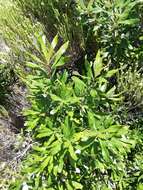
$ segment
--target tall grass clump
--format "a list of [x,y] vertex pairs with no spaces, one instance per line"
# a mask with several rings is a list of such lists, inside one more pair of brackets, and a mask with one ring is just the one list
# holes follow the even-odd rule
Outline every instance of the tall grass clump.
[[3,2],[4,1],[0,2],[0,34],[3,39],[10,50],[9,54],[7,55],[11,57],[11,62],[14,62],[13,65],[20,64],[24,63],[27,51],[32,52],[33,50],[32,46],[33,46],[34,41],[33,37],[35,32],[42,32],[42,26],[40,26],[40,24],[32,22],[32,21],[25,17],[20,9],[11,1]]

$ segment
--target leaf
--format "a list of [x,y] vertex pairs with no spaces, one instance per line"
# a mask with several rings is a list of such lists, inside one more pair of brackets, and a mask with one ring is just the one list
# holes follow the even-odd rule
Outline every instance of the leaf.
[[86,8],[85,4],[83,0],[78,0],[79,4],[83,10],[86,10]]
[[115,93],[116,87],[117,86],[113,86],[106,94],[107,99],[108,98],[112,98]]
[[59,67],[65,65],[66,62],[67,64],[68,58],[64,57],[61,57],[57,63],[52,65],[52,69],[57,68],[55,67]]
[[[45,69],[40,66],[36,64],[31,62],[28,62],[26,63],[27,67],[28,67],[32,69],[41,71],[43,75],[44,74],[46,76],[48,76],[48,72],[45,70],[47,69]],[[29,76],[30,76],[30,75],[29,74]],[[31,84],[31,83],[30,82],[30,84]]]
[[67,190],[74,190],[72,186],[69,181],[66,182]]
[[143,190],[143,184],[140,183],[137,188],[137,190]]
[[48,172],[51,173],[54,167],[53,160],[53,156],[50,156],[50,158],[48,168]]
[[72,184],[75,189],[83,189],[83,185],[82,184],[75,181],[72,181]]
[[[46,153],[46,148],[45,147],[33,146],[33,148],[32,146],[33,150],[44,153]],[[37,154],[35,157],[36,161],[38,157],[39,159],[40,162],[42,158],[40,156],[39,158]]]
[[125,155],[127,152],[127,148],[131,148],[130,147],[127,143],[123,143],[122,141],[117,139],[118,138],[112,138],[110,142],[111,144],[111,148],[112,146],[116,148],[117,148],[118,152],[118,155],[120,152],[121,155]]
[[128,20],[119,21],[119,24],[129,25],[133,25],[139,23],[139,19],[126,19]]
[[50,94],[51,97],[53,101],[56,101],[63,102],[63,100],[61,98],[54,94]]
[[72,79],[74,81],[75,87],[75,91],[77,95],[79,95],[83,93],[86,88],[86,84],[81,80],[77,77],[75,76],[73,76]]
[[45,127],[45,129],[40,130],[39,128],[38,132],[39,134],[35,137],[39,138],[42,138],[51,136],[53,133],[53,131]]
[[112,77],[116,72],[117,74],[118,69],[112,69],[114,70],[109,70],[105,76],[105,77],[109,78]]
[[121,131],[122,135],[126,134],[128,130],[128,127],[120,125],[113,125],[111,126],[107,129],[105,129],[106,132],[111,133],[117,133],[117,132]]
[[56,46],[57,46],[58,42],[58,35],[56,35],[53,40],[51,44],[51,46],[54,50]]
[[96,129],[95,122],[95,118],[93,113],[89,111],[88,112],[88,120],[89,126],[90,128],[95,130]]
[[71,125],[70,124],[69,116],[66,116],[65,121],[64,125],[63,123],[62,125],[63,133],[65,137],[69,139],[73,136],[74,132],[73,126]]
[[87,9],[90,11],[92,8],[94,1],[95,0],[90,0],[88,4]]
[[73,147],[71,143],[69,142],[68,146],[68,150],[72,159],[76,161],[77,160],[77,156],[76,155]]
[[90,81],[93,77],[92,66],[88,61],[86,56],[85,58],[85,68],[87,73],[86,74],[89,80]]
[[92,89],[91,88],[90,94],[93,98],[98,97],[98,94],[96,90]]
[[31,62],[27,62],[26,65],[31,68],[34,69],[41,69],[41,67],[40,66],[36,64]]
[[99,141],[101,146],[102,154],[103,157],[105,161],[110,162],[110,158],[108,150],[106,146],[107,146],[105,142],[100,140]]
[[52,146],[52,148],[50,152],[51,155],[55,155],[60,152],[62,147],[61,146],[61,142],[59,140],[55,140],[57,141],[53,142],[51,146]]
[[33,54],[27,53],[32,59],[32,60],[37,62],[38,63],[42,64],[43,65],[44,64],[43,61],[40,61],[42,60]]
[[67,42],[60,47],[60,48],[55,54],[53,60],[54,58],[54,62],[52,66],[54,69],[57,65],[57,63],[62,56],[66,51],[68,47],[69,43],[70,42]]
[[141,36],[140,35],[139,40],[143,41],[143,36]]
[[44,146],[49,147],[47,146],[51,146],[52,143],[55,139],[55,135],[54,134],[52,135],[51,136],[48,140],[49,141],[45,142]]
[[48,48],[46,46],[46,36],[45,35],[41,35],[39,36],[38,37],[38,41],[41,47],[42,52],[44,56],[45,60],[47,60],[48,56]]
[[94,75],[96,77],[100,75],[102,70],[103,70],[103,65],[101,56],[101,52],[99,50],[96,56],[96,58],[93,65]]
[[41,164],[40,169],[39,169],[41,173],[44,169],[45,169],[45,166],[46,168],[50,160],[50,157],[47,157]]
[[61,79],[63,83],[67,83],[66,82],[68,78],[68,73],[65,69]]

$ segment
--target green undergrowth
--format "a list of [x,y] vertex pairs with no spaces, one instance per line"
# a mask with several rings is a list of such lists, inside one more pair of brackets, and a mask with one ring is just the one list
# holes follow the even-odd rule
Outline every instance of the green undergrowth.
[[[143,190],[143,139],[142,135],[143,115],[143,82],[142,78],[143,50],[143,0],[104,0],[75,0],[51,0],[8,0],[6,1],[0,1],[0,37],[4,43],[5,47],[0,50],[0,117],[7,117],[7,112],[6,107],[10,107],[12,102],[13,86],[18,83],[19,88],[27,89],[27,100],[29,107],[23,111],[22,115],[25,121],[24,135],[29,135],[33,138],[28,149],[23,148],[24,153],[17,178],[13,172],[12,178],[6,186],[7,189],[64,190],[86,189],[97,190],[136,190]],[[7,183],[7,176],[3,184]]]
[[[30,109],[25,110],[24,114],[27,119],[26,124],[27,130],[32,136],[35,142],[28,156],[23,162],[22,173],[23,177],[10,187],[10,189],[18,189],[22,188],[35,189],[84,189],[131,189],[133,182],[136,189],[142,179],[140,171],[137,180],[135,175],[131,177],[130,174],[134,167],[128,158],[131,154],[139,140],[139,135],[130,130],[128,125],[122,125],[115,120],[116,116],[115,112],[118,102],[122,99],[120,94],[117,94],[115,86],[110,87],[108,79],[114,75],[119,70],[109,70],[108,67],[104,67],[103,60],[103,53],[99,51],[94,62],[90,63],[85,59],[85,73],[81,75],[76,71],[70,79],[66,70],[62,73],[57,72],[58,67],[66,63],[64,54],[67,48],[67,43],[60,47],[59,50],[55,50],[58,42],[56,35],[50,46],[46,47],[47,40],[43,36],[39,36],[38,41],[42,52],[45,59],[52,63],[52,65],[46,65],[37,57],[32,57],[36,60],[39,59],[39,64],[31,63],[27,62],[27,66],[31,68],[31,73],[26,78],[22,75],[23,80],[27,85],[29,92],[28,98],[31,105]],[[133,163],[137,165],[139,172],[141,166],[136,162],[137,154]]]

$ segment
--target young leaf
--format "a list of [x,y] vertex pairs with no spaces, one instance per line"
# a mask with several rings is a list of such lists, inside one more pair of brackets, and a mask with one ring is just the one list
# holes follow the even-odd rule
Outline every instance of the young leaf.
[[53,40],[51,44],[51,46],[54,50],[56,46],[57,46],[58,42],[58,35],[56,35]]

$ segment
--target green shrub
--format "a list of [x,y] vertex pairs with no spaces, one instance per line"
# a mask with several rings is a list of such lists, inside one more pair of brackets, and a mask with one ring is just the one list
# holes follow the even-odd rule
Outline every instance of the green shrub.
[[[85,3],[88,1],[78,1],[78,9],[80,13],[81,23],[82,21],[83,28],[85,28],[84,32],[88,33],[89,42],[93,48],[96,41],[96,47],[104,49],[107,54],[108,59],[111,59],[111,63],[116,67],[119,66],[119,63],[122,62],[127,65],[129,65],[131,61],[138,59],[138,55],[142,59],[139,55],[139,48],[141,52],[140,46],[142,43],[141,37],[143,33],[142,32],[142,23],[143,25],[142,19],[143,7],[142,1],[122,0],[116,0],[112,1],[106,0],[104,1],[100,0],[95,1],[89,1],[89,3]],[[93,49],[94,54],[95,49]]]
[[[39,64],[31,63],[27,64],[33,71],[24,79],[29,90],[29,100],[31,104],[31,108],[25,110],[25,115],[27,119],[26,125],[28,130],[33,136],[34,143],[31,151],[23,163],[23,168],[22,172],[24,177],[14,185],[9,188],[14,189],[19,189],[23,186],[33,189],[89,189],[125,189],[128,184],[122,179],[127,176],[126,167],[126,161],[128,154],[135,144],[135,141],[131,137],[129,127],[121,125],[115,121],[112,110],[116,104],[116,101],[120,100],[119,95],[115,94],[115,87],[108,87],[108,78],[115,74],[116,70],[109,70],[103,66],[101,52],[98,53],[94,62],[90,64],[86,59],[85,64],[85,74],[81,75],[75,72],[71,79],[68,76],[68,72],[58,73],[56,69],[65,63],[63,54],[67,47],[67,42],[65,49],[65,44],[50,57],[46,55],[45,59],[49,58],[53,60],[50,74],[39,59]],[[55,37],[51,45],[47,49],[49,53],[56,48],[56,41],[57,37]],[[45,49],[46,45],[44,45],[46,42],[43,37],[39,37],[41,46]]]
[[[13,69],[13,64],[10,64],[11,62],[9,59],[9,63],[4,59],[7,57],[8,51],[7,53],[5,49],[4,48],[4,44],[5,46],[4,42],[3,45],[1,39],[0,42],[3,46],[3,49],[4,50],[0,49],[0,105],[6,105],[8,97],[11,93],[11,88],[15,82],[15,77]],[[3,52],[4,51],[6,52]]]
[[133,128],[140,128],[142,127],[141,120],[142,122],[143,110],[143,78],[142,69],[138,69],[138,68],[137,64],[135,67],[129,67],[127,71],[126,66],[122,67],[124,66],[121,67],[120,72],[118,79],[118,92],[123,91],[123,95],[124,97],[123,101],[120,102],[119,111],[121,113],[120,115],[120,119],[122,123],[128,123],[128,124],[133,126]]
[[[25,115],[27,119],[26,126],[33,136],[34,141],[32,150],[23,163],[22,178],[9,188],[16,189],[29,186],[33,189],[104,189],[141,189],[143,172],[142,169],[142,104],[142,74],[138,71],[142,66],[143,48],[142,43],[143,37],[142,28],[143,22],[142,18],[143,8],[142,1],[123,0],[105,1],[100,0],[94,1],[76,1],[56,0],[48,1],[44,0],[40,1],[36,0],[13,0],[6,4],[0,1],[0,32],[11,51],[7,55],[9,59],[5,58],[7,64],[0,65],[0,101],[6,100],[9,88],[15,80],[14,70],[18,76],[20,70],[21,75],[29,90],[29,94],[28,98],[32,107],[25,111]],[[70,73],[64,69],[66,64],[80,64],[80,74],[74,71]],[[125,67],[119,71],[119,78],[117,79],[117,70],[109,70],[112,68],[118,68],[122,63]],[[135,143],[133,139],[137,139],[137,144],[134,150]],[[130,125],[132,131],[125,125]],[[51,39],[58,33],[53,41]],[[118,95],[122,93],[123,99]],[[47,41],[43,33],[48,37]],[[85,60],[84,66],[81,60]]]

